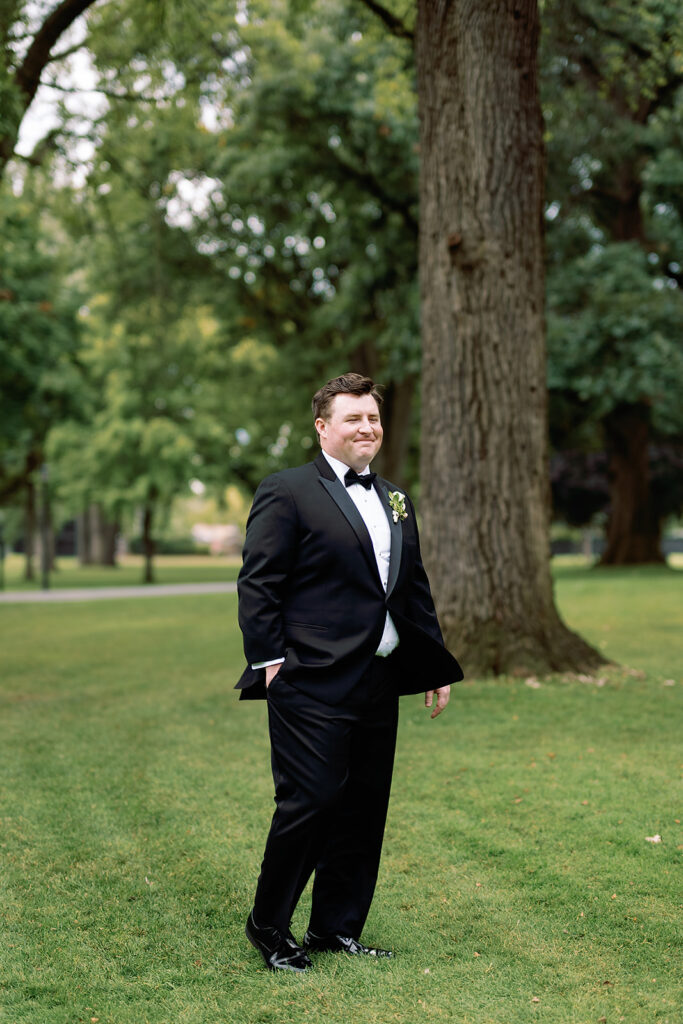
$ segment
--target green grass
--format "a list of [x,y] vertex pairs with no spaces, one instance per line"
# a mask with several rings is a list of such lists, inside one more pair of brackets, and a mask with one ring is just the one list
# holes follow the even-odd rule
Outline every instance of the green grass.
[[[398,951],[394,962],[363,962],[326,955],[306,977],[271,976],[242,936],[272,807],[264,706],[238,703],[232,687],[242,664],[234,595],[0,607],[0,1022],[23,1024],[225,1024],[297,1024],[306,1020],[348,1024],[449,1021],[465,1024],[559,1024],[680,1022],[680,879],[675,873],[681,850],[679,770],[683,676],[683,575],[666,569],[590,573],[579,566],[558,569],[556,594],[566,620],[631,670],[612,669],[595,682],[554,678],[532,688],[524,680],[468,681],[458,687],[446,714],[432,723],[416,697],[403,699],[398,754],[382,870],[365,938]],[[295,934],[306,928],[306,896],[295,917]]]
[[[98,566],[80,566],[74,557],[60,557],[57,561],[57,570],[50,574],[50,589],[89,587],[127,586],[142,584],[143,562],[142,556],[129,555],[121,558],[116,567]],[[242,559],[199,555],[195,556],[170,556],[160,555],[155,560],[155,582],[162,584],[197,582],[223,582],[236,580]],[[13,553],[5,559],[5,590],[39,590],[41,585],[39,564],[36,560],[36,580],[26,581],[23,576],[24,570],[24,557]]]

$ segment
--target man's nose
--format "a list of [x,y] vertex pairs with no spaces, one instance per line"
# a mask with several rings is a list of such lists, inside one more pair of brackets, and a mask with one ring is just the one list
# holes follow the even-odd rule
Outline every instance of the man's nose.
[[364,433],[370,433],[374,429],[373,426],[369,420],[363,420],[360,426],[360,430]]

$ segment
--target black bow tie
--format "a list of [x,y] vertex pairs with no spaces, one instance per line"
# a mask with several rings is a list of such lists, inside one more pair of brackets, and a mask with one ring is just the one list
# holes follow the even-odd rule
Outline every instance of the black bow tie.
[[360,475],[354,470],[349,468],[344,477],[344,481],[347,488],[353,484],[358,483],[368,490],[371,488],[372,484],[376,477],[376,472],[370,472],[366,474]]

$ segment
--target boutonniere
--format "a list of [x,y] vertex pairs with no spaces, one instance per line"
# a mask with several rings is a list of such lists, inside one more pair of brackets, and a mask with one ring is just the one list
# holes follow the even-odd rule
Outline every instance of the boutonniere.
[[408,514],[405,505],[405,495],[398,491],[389,491],[389,502],[392,512],[392,516],[394,523],[397,523],[399,519],[406,519]]

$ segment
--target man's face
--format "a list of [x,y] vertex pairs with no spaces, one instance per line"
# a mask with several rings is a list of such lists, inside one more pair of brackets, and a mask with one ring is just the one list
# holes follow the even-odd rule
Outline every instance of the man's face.
[[318,418],[315,422],[323,450],[358,472],[368,465],[380,449],[383,435],[378,406],[372,395],[337,394],[332,401],[327,419]]

